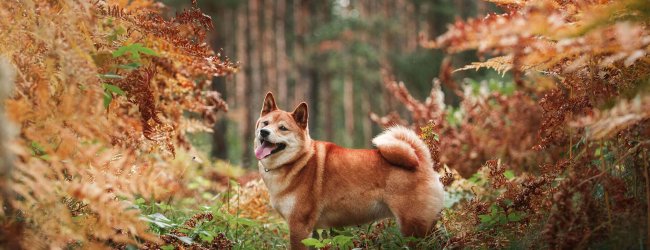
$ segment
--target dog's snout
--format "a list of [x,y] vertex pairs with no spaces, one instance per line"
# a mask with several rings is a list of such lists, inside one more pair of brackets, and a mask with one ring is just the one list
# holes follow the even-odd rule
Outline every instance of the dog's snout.
[[270,136],[270,131],[266,129],[261,129],[260,132],[260,136],[264,138],[268,136],[269,134]]

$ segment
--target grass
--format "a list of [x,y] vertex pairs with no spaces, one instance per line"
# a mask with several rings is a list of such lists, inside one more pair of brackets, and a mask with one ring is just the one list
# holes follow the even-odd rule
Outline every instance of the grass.
[[[208,249],[215,242],[225,238],[233,249],[287,249],[289,237],[287,223],[272,209],[264,183],[259,178],[242,186],[236,181],[239,176],[252,174],[236,166],[217,161],[218,162],[207,162],[186,172],[186,177],[189,181],[185,187],[193,192],[189,194],[178,194],[167,201],[154,201],[141,197],[132,202],[132,208],[140,210],[142,220],[148,222],[151,232],[166,242],[157,246],[162,249],[177,249],[190,246],[203,246]],[[373,223],[348,227],[316,230],[311,238],[304,240],[304,244],[313,248],[340,249],[362,248],[367,249],[405,249],[407,245],[416,246],[416,249],[442,249],[451,237],[442,223],[438,223],[437,231],[430,237],[423,239],[402,236],[394,219],[385,219]],[[446,207],[454,206],[462,199],[447,197]],[[228,177],[227,181],[208,177],[215,172]],[[464,198],[468,196],[464,193],[453,193]]]
[[[237,200],[238,195],[225,192],[216,195],[209,200],[202,200],[198,202],[193,198],[184,199],[174,203],[147,201],[141,198],[136,200],[134,208],[139,209],[142,215],[141,219],[149,222],[151,232],[159,236],[168,236],[173,237],[188,245],[194,244],[203,245],[208,245],[222,234],[227,239],[231,242],[233,249],[280,249],[285,248],[288,237],[288,230],[286,224],[272,214],[261,220],[254,220],[241,215],[243,210],[231,202]],[[240,189],[236,186],[230,190]]]
[[[289,234],[287,224],[270,206],[264,185],[260,179],[241,187],[236,181],[231,180],[227,189],[215,192],[202,189],[211,185],[208,180],[199,176],[190,185],[199,192],[195,196],[167,202],[159,202],[138,198],[133,203],[133,209],[139,209],[142,215],[141,219],[149,223],[151,233],[158,236],[165,241],[172,240],[158,246],[162,249],[179,249],[181,245],[186,247],[191,245],[208,247],[221,237],[227,238],[233,249],[287,249]],[[394,219],[385,219],[369,224],[339,228],[316,230],[312,237],[302,242],[306,245],[315,248],[340,249],[362,248],[367,249],[405,249],[406,244],[412,244],[418,249],[441,249],[449,237],[442,228],[429,238],[421,239],[401,236],[398,226]]]

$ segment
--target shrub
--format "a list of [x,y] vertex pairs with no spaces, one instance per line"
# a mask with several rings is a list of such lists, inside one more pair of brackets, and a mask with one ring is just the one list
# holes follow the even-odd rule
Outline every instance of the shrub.
[[[184,154],[180,156],[184,161],[172,160],[178,148],[189,149],[183,133],[190,126],[209,129],[216,112],[228,110],[218,93],[207,90],[212,77],[235,73],[237,66],[212,51],[206,43],[206,32],[213,28],[210,18],[194,7],[168,19],[163,18],[161,6],[149,0],[126,1],[3,1],[0,5],[0,29],[4,30],[0,42],[0,54],[9,61],[16,73],[14,93],[3,105],[8,117],[21,130],[8,148],[2,148],[3,155],[9,152],[17,157],[13,171],[7,173],[9,185],[3,185],[3,202],[10,208],[3,210],[2,221],[4,225],[1,238],[18,243],[26,248],[110,246],[115,243],[137,243],[137,239],[162,242],[148,232],[148,224],[140,219],[139,210],[132,207],[136,196],[156,200],[166,199],[177,193],[187,192],[184,186],[184,173],[191,163]],[[189,120],[183,113],[191,113],[202,120]]]
[[[444,245],[450,247],[486,247],[490,248],[515,247],[582,248],[590,246],[634,247],[640,245],[648,200],[641,190],[647,190],[648,185],[649,107],[647,86],[650,69],[647,54],[650,50],[650,37],[647,24],[650,6],[647,1],[493,1],[505,9],[505,14],[490,14],[483,18],[455,22],[447,32],[433,40],[421,39],[421,46],[453,53],[474,49],[482,56],[491,58],[456,70],[490,68],[503,73],[512,72],[513,82],[470,82],[460,87],[448,77],[441,77],[442,83],[452,87],[463,100],[459,108],[447,108],[441,102],[440,82],[436,82],[429,98],[424,103],[412,98],[402,84],[389,79],[385,81],[386,88],[410,111],[414,128],[419,128],[431,120],[431,125],[422,131],[424,139],[436,135],[439,140],[426,140],[440,158],[440,163],[471,179],[465,180],[453,177],[447,191],[454,197],[462,197],[444,214],[440,228],[450,237]],[[407,122],[395,115],[381,117],[373,114],[372,119],[383,125]],[[444,68],[442,72],[454,72],[452,68]]]

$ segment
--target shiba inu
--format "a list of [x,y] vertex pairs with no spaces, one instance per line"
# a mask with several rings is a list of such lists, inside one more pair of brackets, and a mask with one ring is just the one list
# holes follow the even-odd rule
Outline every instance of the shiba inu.
[[379,219],[393,216],[397,219],[402,235],[424,237],[430,232],[442,209],[444,192],[438,173],[434,171],[431,157],[427,147],[412,130],[400,126],[389,128],[371,141],[378,149],[350,149],[341,147],[329,142],[317,141],[310,138],[308,127],[308,108],[305,102],[298,105],[292,113],[278,109],[272,93],[266,95],[256,126],[254,146],[260,172],[271,197],[271,204],[288,223],[290,232],[290,245],[292,249],[306,249],[300,241],[309,237],[313,229],[363,224]]

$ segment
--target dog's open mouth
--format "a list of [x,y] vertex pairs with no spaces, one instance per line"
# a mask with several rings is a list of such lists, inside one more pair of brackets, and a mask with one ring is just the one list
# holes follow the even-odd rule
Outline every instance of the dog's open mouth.
[[255,154],[257,159],[260,160],[265,158],[286,148],[286,144],[282,143],[272,143],[263,139],[260,139],[260,146],[258,146],[255,150]]

